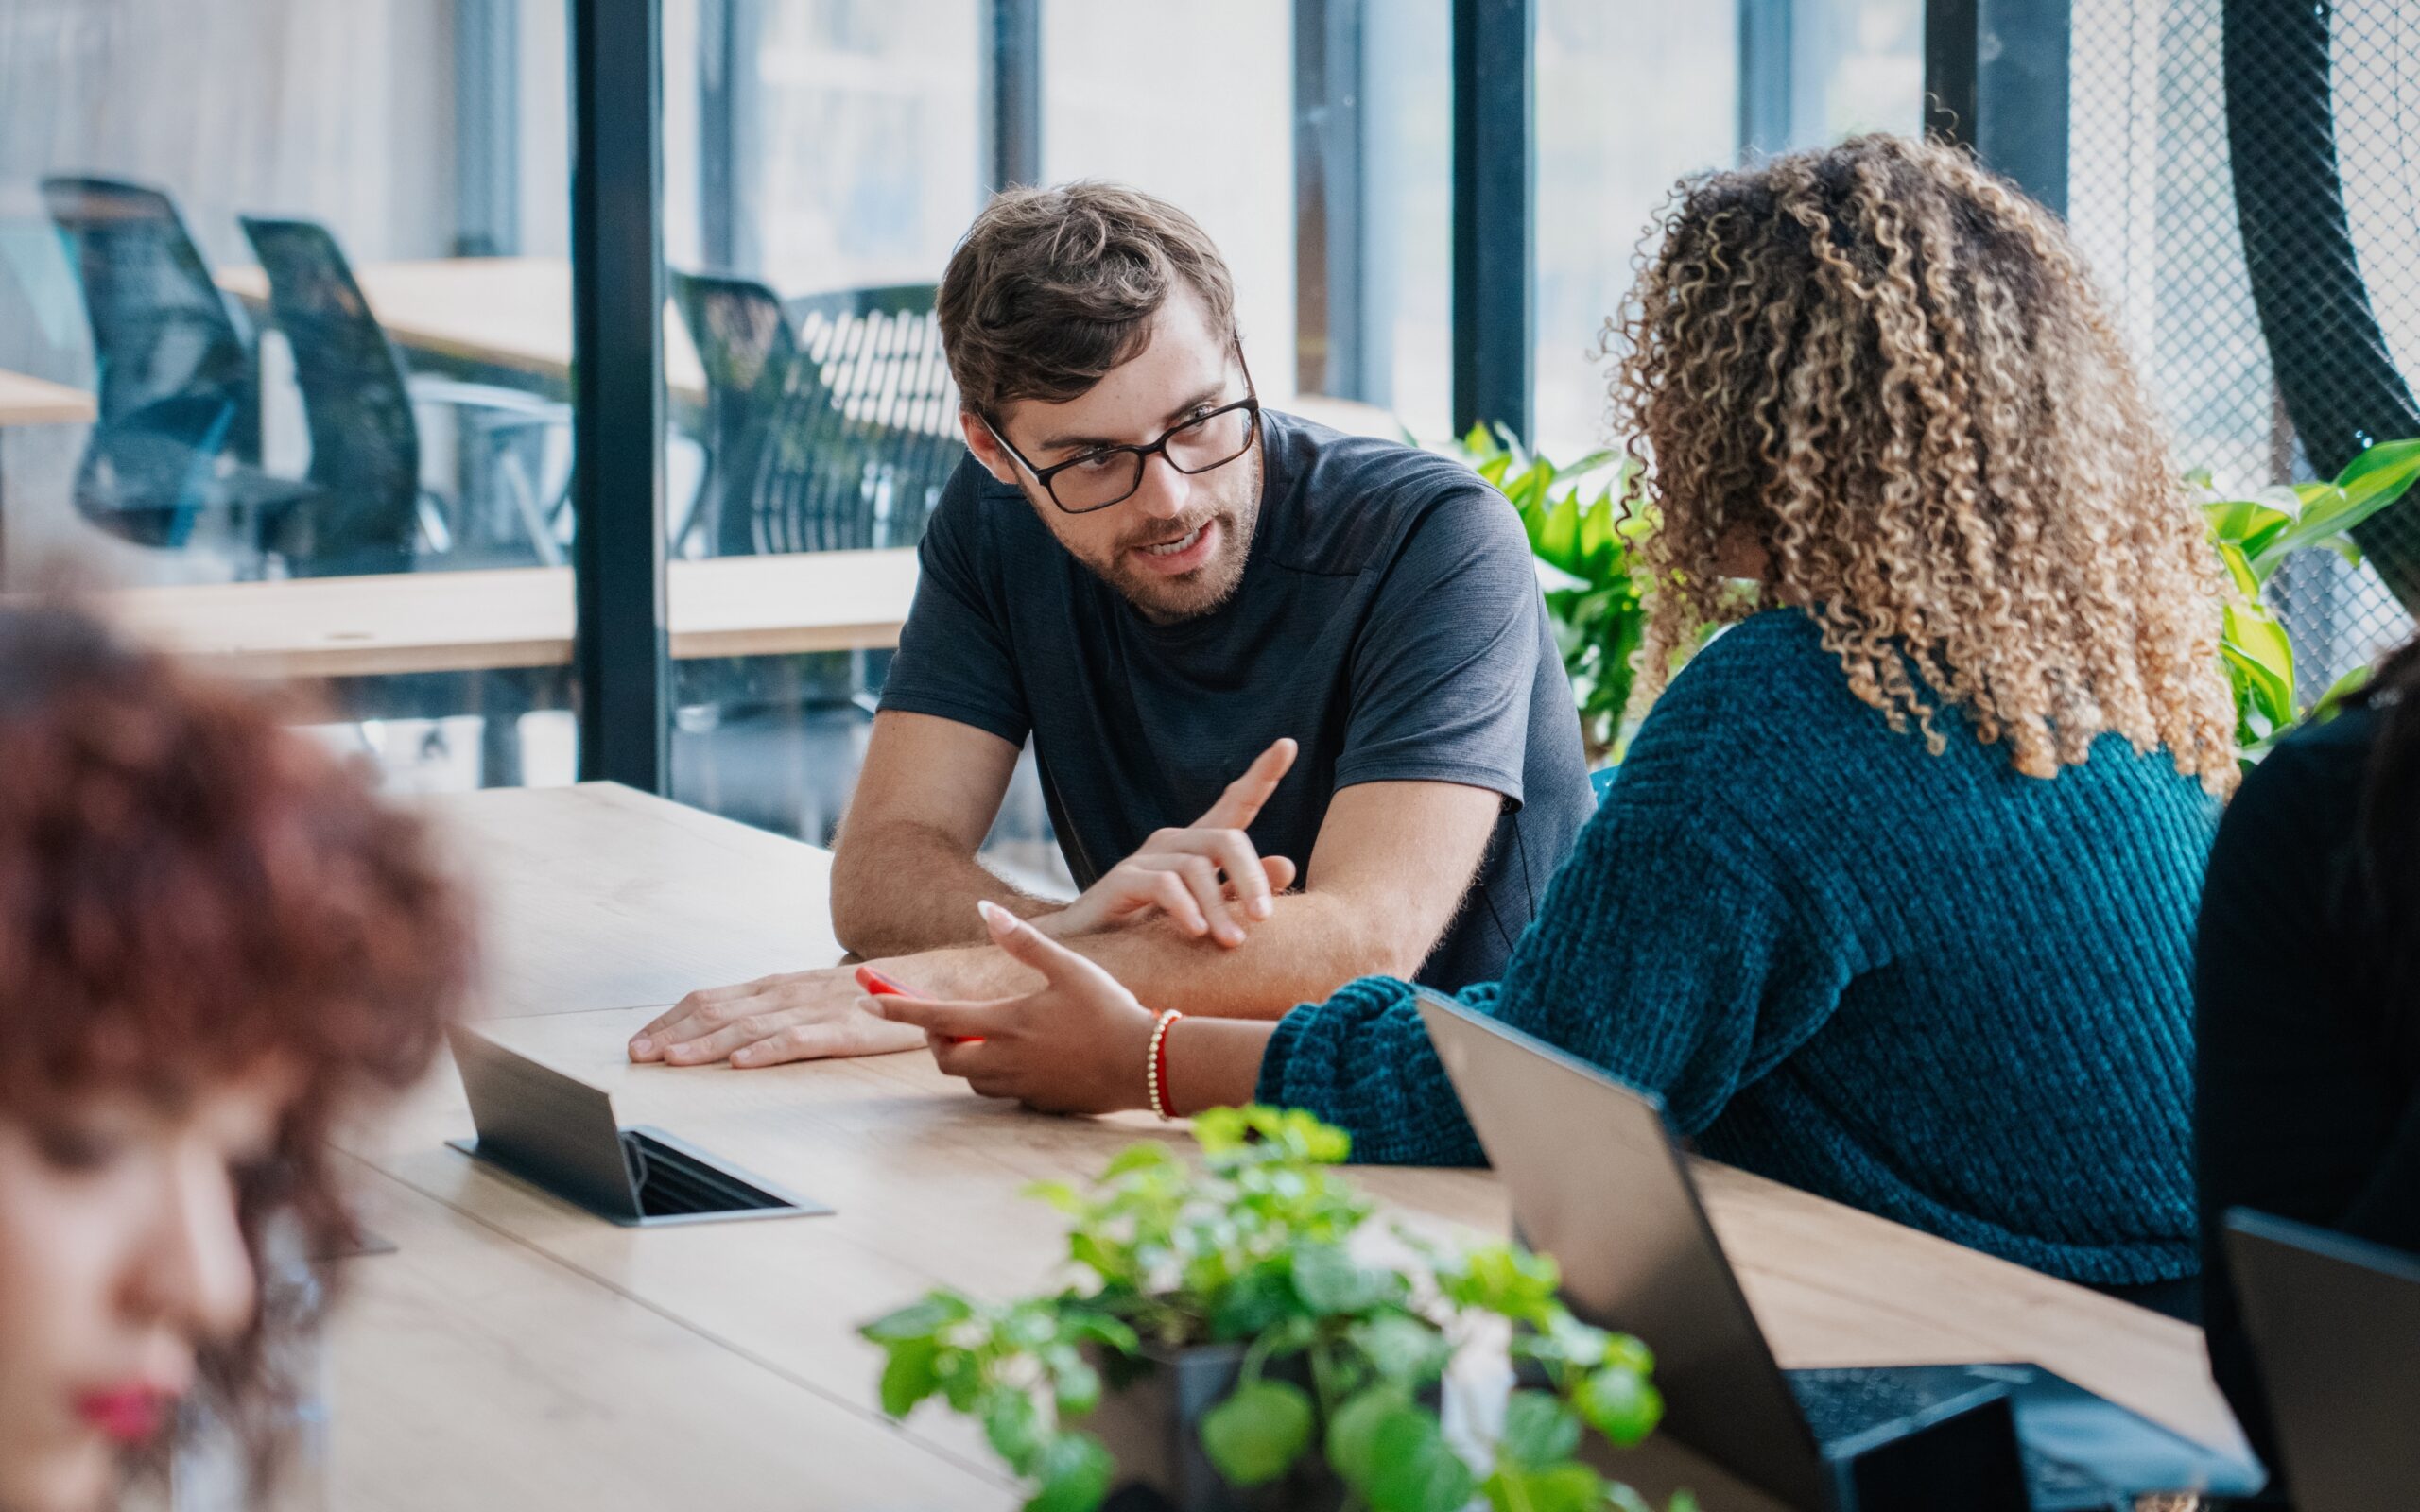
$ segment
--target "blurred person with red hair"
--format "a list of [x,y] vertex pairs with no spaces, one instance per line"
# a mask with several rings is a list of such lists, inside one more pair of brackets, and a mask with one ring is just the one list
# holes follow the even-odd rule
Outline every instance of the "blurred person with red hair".
[[0,609],[0,1512],[84,1512],[114,1504],[137,1478],[161,1471],[182,1425],[207,1418],[238,1436],[259,1486],[276,1472],[295,1409],[277,1334],[316,1327],[318,1306],[264,1313],[264,1243],[328,1254],[352,1231],[325,1143],[330,1127],[373,1091],[406,1087],[426,1070],[466,989],[471,943],[463,902],[440,872],[421,824],[376,799],[364,774],[282,726],[271,701],[125,644],[78,609]]

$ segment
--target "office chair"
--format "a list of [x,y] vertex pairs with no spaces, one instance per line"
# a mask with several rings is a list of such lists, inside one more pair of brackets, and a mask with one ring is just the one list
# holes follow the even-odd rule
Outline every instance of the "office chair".
[[800,551],[913,545],[964,451],[959,425],[959,397],[942,352],[931,284],[834,291],[794,300],[786,307],[798,327],[799,356],[785,390],[750,504],[761,550]]
[[[241,223],[269,280],[271,318],[291,348],[312,447],[308,476],[329,502],[315,513],[310,549],[297,567],[318,574],[408,571],[421,552],[448,557],[466,544],[507,544],[508,559],[561,564],[564,554],[554,525],[557,500],[545,500],[508,442],[517,434],[569,425],[568,406],[510,388],[408,374],[404,360],[369,307],[339,245],[325,226],[304,219],[242,216]],[[460,500],[450,516],[440,498],[420,485],[422,445],[416,404],[442,404],[458,412],[475,452],[489,463],[477,474],[500,476],[513,508],[508,528],[466,519]]]
[[[963,447],[958,438],[956,393],[940,352],[932,284],[841,291],[782,302],[770,288],[751,279],[674,271],[671,295],[698,350],[706,378],[706,475],[672,546],[678,554],[749,555],[914,545]],[[674,761],[675,795],[741,817],[826,841],[842,795],[808,792],[804,773],[855,769],[847,747],[860,745],[886,655],[830,654],[683,662],[676,670],[676,702],[682,710]],[[751,770],[778,774],[780,792],[752,792]]]
[[41,192],[79,283],[96,360],[98,414],[77,472],[73,501],[81,517],[120,539],[157,549],[182,549],[204,514],[224,511],[267,559],[300,508],[319,496],[311,483],[269,477],[257,467],[257,384],[250,332],[238,308],[220,292],[172,200],[157,189],[103,178],[55,176],[41,180]]
[[796,339],[777,295],[761,283],[729,275],[668,270],[672,298],[698,352],[706,380],[704,417],[705,469],[689,512],[672,546],[676,555],[752,555],[759,551],[749,507],[764,448],[798,355]]

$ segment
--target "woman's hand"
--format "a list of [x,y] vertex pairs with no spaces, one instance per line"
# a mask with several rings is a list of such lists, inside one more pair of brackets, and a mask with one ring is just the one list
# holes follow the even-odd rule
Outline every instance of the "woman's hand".
[[923,1029],[941,1070],[965,1079],[979,1095],[1011,1098],[1046,1111],[1098,1113],[1148,1107],[1147,1063],[1155,1017],[1102,968],[1046,937],[1004,909],[986,902],[979,904],[993,941],[1013,958],[1044,975],[1045,986],[1024,996],[979,1002],[940,1002],[903,996],[865,997],[857,1005],[863,1011]]
[[1242,944],[1249,924],[1271,918],[1274,897],[1291,886],[1298,870],[1288,857],[1260,857],[1245,832],[1293,763],[1299,747],[1292,739],[1280,739],[1264,751],[1192,826],[1159,830],[1066,908],[1045,919],[1051,933],[1062,937],[1118,927],[1160,912],[1191,937],[1209,937],[1229,948]]

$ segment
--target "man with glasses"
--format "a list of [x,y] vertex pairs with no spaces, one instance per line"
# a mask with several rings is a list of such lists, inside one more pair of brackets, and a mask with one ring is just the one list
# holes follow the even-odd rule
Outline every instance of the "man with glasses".
[[[1234,318],[1231,277],[1208,237],[1175,207],[1112,184],[1003,193],[978,217],[947,266],[938,309],[970,455],[942,495],[920,549],[921,578],[834,860],[833,919],[841,942],[918,994],[962,999],[1024,990],[1025,970],[985,943],[977,901],[1007,906],[1101,963],[1155,1008],[1273,1018],[1361,974],[1391,973],[1450,988],[1495,975],[1593,804],[1573,705],[1515,510],[1454,460],[1390,442],[1348,436],[1259,406]],[[918,1047],[922,1033],[861,1011],[853,973],[834,968],[694,992],[633,1037],[634,1058],[745,1066]],[[1083,895],[1064,904],[1015,889],[977,860],[1029,734],[1057,837]]]

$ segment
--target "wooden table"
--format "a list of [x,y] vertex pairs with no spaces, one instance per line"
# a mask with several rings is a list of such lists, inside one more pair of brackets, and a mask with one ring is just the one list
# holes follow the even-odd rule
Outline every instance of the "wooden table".
[[50,423],[89,423],[97,417],[95,396],[83,389],[12,371],[0,370],[0,428]]
[[[134,632],[246,676],[332,678],[567,665],[572,658],[574,617],[572,568],[425,573],[131,588],[113,593],[108,601]],[[666,585],[671,654],[681,660],[889,647],[896,644],[915,591],[918,568],[912,547],[879,550],[713,558],[669,563]]]
[[[684,988],[832,959],[826,852],[607,784],[430,799],[484,897],[490,939],[483,996],[497,1038],[614,1091],[623,1121],[660,1123],[737,1163],[838,1208],[833,1216],[630,1231],[596,1221],[441,1146],[470,1127],[458,1084],[441,1072],[384,1123],[345,1140],[406,1216],[384,1220],[403,1252],[345,1263],[366,1305],[338,1324],[334,1505],[389,1505],[406,1452],[414,1507],[661,1505],[667,1445],[763,1501],[784,1476],[796,1505],[1009,1506],[1013,1497],[963,1423],[931,1415],[896,1429],[873,1415],[877,1357],[855,1325],[938,1283],[1000,1297],[1045,1284],[1062,1249],[1057,1217],[1018,1194],[1032,1178],[1088,1176],[1126,1142],[1184,1137],[1148,1119],[1053,1119],[972,1097],[917,1054],[739,1072],[629,1065],[621,1048],[631,1030]],[[2033,1359],[2200,1439],[2237,1442],[2191,1328],[1733,1170],[1700,1167],[1715,1224],[1785,1365]],[[1505,1196],[1487,1172],[1372,1169],[1356,1174],[1403,1219],[1432,1233],[1505,1231]],[[1667,1442],[1627,1455],[1619,1469],[1645,1489],[1685,1482],[1714,1510],[1772,1505]],[[826,1492],[796,1468],[812,1460],[860,1489]],[[560,1483],[534,1467],[571,1467]]]
[[[566,378],[572,358],[572,283],[569,260],[558,256],[441,259],[361,265],[354,271],[371,309],[394,340],[406,349],[484,368],[509,369],[554,385]],[[677,398],[701,403],[705,392],[704,371],[684,326],[667,307],[664,334],[666,387]],[[217,274],[218,285],[256,307],[265,307],[269,294],[266,272],[258,266],[234,266]]]

